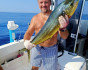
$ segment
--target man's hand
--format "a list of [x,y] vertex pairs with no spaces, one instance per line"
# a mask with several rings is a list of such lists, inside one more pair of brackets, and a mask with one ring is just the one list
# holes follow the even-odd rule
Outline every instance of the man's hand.
[[37,45],[35,45],[30,42],[32,40],[25,40],[24,43],[25,48],[29,50],[30,50],[34,47]]
[[69,20],[67,15],[64,16],[66,17],[60,16],[58,19],[58,20],[60,24],[60,30],[62,30],[66,29],[67,25],[69,24]]

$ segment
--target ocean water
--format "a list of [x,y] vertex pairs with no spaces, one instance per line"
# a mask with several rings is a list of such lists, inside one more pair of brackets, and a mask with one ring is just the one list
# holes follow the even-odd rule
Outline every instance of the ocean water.
[[[18,13],[4,12],[0,12],[0,45],[2,45],[6,44],[10,42],[9,34],[9,30],[7,28],[8,21],[15,21],[15,23],[19,25],[19,26],[20,27],[15,30],[16,36],[16,40],[24,39],[23,38],[23,37],[29,25],[28,22],[29,24],[33,16],[37,14],[38,13]],[[83,14],[82,16],[82,20],[88,20],[88,14]],[[76,15],[76,17],[77,17],[77,16]]]
[[18,24],[19,26],[20,27],[15,30],[16,36],[16,40],[24,39],[23,38],[23,37],[29,25],[28,22],[29,24],[33,16],[37,14],[38,13],[16,13],[4,12],[0,12],[0,45],[2,45],[6,44],[10,42],[9,33],[9,31],[7,27],[8,21],[15,21],[15,24]]

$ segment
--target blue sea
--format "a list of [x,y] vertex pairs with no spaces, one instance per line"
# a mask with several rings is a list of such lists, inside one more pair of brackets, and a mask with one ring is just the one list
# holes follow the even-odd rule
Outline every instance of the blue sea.
[[[28,22],[29,24],[33,16],[37,14],[38,13],[18,13],[4,12],[0,12],[0,45],[2,45],[6,44],[10,42],[9,34],[9,30],[7,28],[8,21],[15,21],[15,24],[18,24],[19,26],[20,27],[15,30],[16,36],[16,40],[24,39],[23,38],[25,33],[29,25]],[[88,20],[88,14],[83,14],[82,19],[83,20]]]
[[25,33],[29,25],[28,22],[29,24],[33,16],[37,14],[38,13],[18,13],[4,12],[0,12],[0,46],[6,44],[10,42],[9,33],[9,31],[7,27],[8,21],[14,21],[16,25],[17,23],[19,26],[20,27],[15,30],[16,36],[16,40],[24,39],[23,38]]

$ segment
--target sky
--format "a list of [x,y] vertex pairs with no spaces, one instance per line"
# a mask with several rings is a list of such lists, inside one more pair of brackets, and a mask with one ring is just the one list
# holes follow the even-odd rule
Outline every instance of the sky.
[[16,12],[29,13],[38,13],[40,10],[38,6],[38,4],[37,0],[0,0],[0,12]]
[[[36,13],[40,12],[40,9],[39,9],[37,0],[0,0],[0,12],[16,12],[29,13]],[[88,10],[87,9],[88,5],[88,1],[86,1],[84,6],[84,10],[83,13],[88,14]],[[63,0],[59,0],[59,2],[61,1]]]
[[88,1],[85,1],[83,12],[83,14],[88,14]]

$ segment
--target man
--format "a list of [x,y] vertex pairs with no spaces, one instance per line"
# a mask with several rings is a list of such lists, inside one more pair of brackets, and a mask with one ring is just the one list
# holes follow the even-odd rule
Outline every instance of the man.
[[[35,15],[32,19],[29,27],[24,36],[24,41],[25,39],[24,44],[24,45],[27,49],[31,49],[31,61],[30,59],[32,66],[32,70],[38,70],[41,65],[43,65],[44,70],[56,70],[57,66],[57,58],[58,52],[57,37],[58,33],[59,33],[62,38],[65,39],[67,38],[69,34],[68,30],[65,29],[64,31],[60,30],[58,30],[58,32],[56,32],[54,36],[50,39],[40,44],[33,48],[33,46],[35,46],[34,44],[30,43],[30,39],[32,35],[34,32],[35,30],[35,34],[37,34],[43,26],[47,20],[52,11],[50,10],[51,0],[38,0],[39,7],[41,11],[39,14]],[[66,15],[65,18],[62,16],[60,17],[59,17],[58,21],[60,22],[61,26],[62,29],[63,27],[63,25],[67,23],[68,23],[68,18]]]
[[4,70],[3,69],[0,65],[0,70]]

